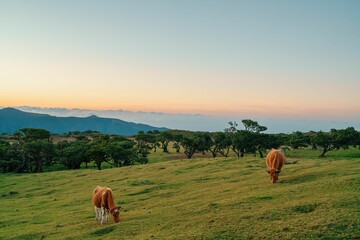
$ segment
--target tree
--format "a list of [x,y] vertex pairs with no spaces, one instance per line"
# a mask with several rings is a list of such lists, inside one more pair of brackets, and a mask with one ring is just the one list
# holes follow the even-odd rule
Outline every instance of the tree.
[[256,133],[262,132],[267,130],[267,127],[259,125],[257,121],[254,121],[250,119],[245,119],[243,120],[242,121],[242,122],[245,128],[245,131],[254,132],[258,132]]
[[[132,141],[124,139],[125,140],[121,140],[113,141],[107,144],[106,148],[106,152],[108,156],[112,159],[114,163],[117,167],[133,165],[136,160],[136,153],[134,147],[135,143]],[[145,157],[147,156],[146,154]]]
[[[243,131],[242,136],[243,134],[245,139],[241,140],[245,146],[246,145],[243,149],[248,152],[254,152],[258,151],[260,155],[260,157],[263,157],[263,152],[268,144],[267,142],[269,138],[268,139],[268,135],[260,133],[267,130],[267,127],[259,125],[257,121],[254,121],[250,119],[243,119],[242,122],[245,128],[244,133]],[[244,155],[242,151],[241,156],[243,156]],[[233,151],[236,148],[234,147]]]
[[261,133],[255,132],[257,133],[253,133],[254,137],[254,144],[256,151],[258,151],[260,158],[262,158],[264,157],[263,152],[267,151],[266,150],[266,149],[277,148],[280,146],[276,141],[276,139],[274,136],[267,134]]
[[232,145],[232,136],[233,134],[228,132],[222,133],[224,132],[220,132],[216,133],[216,138],[214,138],[215,144],[218,144],[218,153],[227,158]]
[[105,145],[101,138],[95,140],[86,146],[88,146],[86,153],[87,158],[88,158],[95,163],[99,171],[100,169],[101,171],[101,166],[104,161],[106,161],[106,152],[104,148],[104,144]]
[[360,133],[356,131],[353,127],[349,127],[345,129],[341,129],[337,131],[337,135],[336,139],[338,146],[344,149],[346,149],[350,147],[350,146],[357,147],[355,146],[359,145]]
[[[135,136],[136,144],[136,149],[137,155],[139,158],[140,159],[145,160],[150,152],[151,148],[152,149],[151,145],[153,140],[153,134],[149,139],[149,135],[142,132],[140,132]],[[157,141],[155,137],[155,143],[157,146]],[[149,161],[147,160],[143,162],[146,163]]]
[[160,143],[161,145],[162,150],[163,148],[163,152],[167,153],[169,152],[168,149],[168,144],[173,140],[173,136],[171,132],[167,131],[162,131],[164,132],[160,132],[160,134],[159,134],[157,139]]
[[56,147],[58,154],[59,158],[59,162],[64,165],[69,169],[80,169],[81,164],[85,161],[86,157],[87,145],[85,142],[78,140],[74,142],[70,142],[64,141],[57,144]]
[[195,141],[197,144],[197,151],[204,153],[210,150],[212,144],[212,140],[210,136],[210,133],[206,132],[198,132],[194,134],[195,140]]
[[346,149],[350,146],[356,146],[357,144],[357,140],[359,137],[359,133],[352,127],[350,127],[350,128],[338,130],[334,129],[331,129],[328,133],[320,131],[315,135],[312,138],[312,142],[317,146],[319,146],[323,148],[322,153],[318,156],[321,157],[325,157],[326,153],[333,150],[342,148]]
[[31,170],[34,166],[33,172],[34,171],[38,173],[43,172],[43,165],[50,165],[55,155],[55,151],[54,144],[51,142],[39,140],[37,141],[26,142],[23,146],[24,152],[25,152],[25,156],[30,165]]
[[0,167],[2,170],[2,172],[7,172],[12,171],[15,167],[11,166],[13,165],[9,160],[7,157],[7,155],[9,151],[11,146],[8,142],[0,140]]
[[50,141],[51,133],[48,131],[44,129],[38,128],[22,128],[19,132],[24,134],[23,140],[24,139],[25,142],[28,142],[40,140],[45,140]]
[[55,155],[55,151],[54,144],[50,141],[51,133],[45,129],[35,128],[23,128],[19,131],[14,133],[13,138],[18,141],[12,145],[14,146],[9,154],[13,161],[17,161],[20,166],[19,170],[24,171],[29,170],[27,171],[43,172],[43,165],[50,165]]
[[151,149],[153,149],[154,152],[156,152],[158,147],[160,147],[160,143],[158,142],[157,137],[160,133],[160,131],[156,130],[152,131],[149,131],[146,133],[147,137],[147,141]]
[[187,157],[188,158],[190,159],[193,155],[196,152],[197,148],[196,142],[193,136],[184,136],[181,141],[180,145],[184,148],[184,152]]
[[293,133],[292,133],[290,137],[289,144],[292,148],[297,149],[303,147],[307,147],[310,143],[310,137],[301,132],[297,131]]
[[[140,131],[135,137],[136,142],[138,147],[143,149],[147,148],[149,150],[154,149],[154,152],[156,152],[157,147],[160,147],[160,145],[158,141],[157,140],[157,135],[154,133],[150,131],[147,133],[142,132],[144,131]],[[156,134],[158,134],[157,132]],[[146,148],[145,146],[146,144]]]
[[237,127],[238,125],[235,120],[234,122],[230,121],[227,123],[231,126],[229,128],[225,128],[224,131],[224,132],[229,133],[233,133],[237,132]]
[[181,134],[176,133],[178,134],[173,134],[173,147],[176,151],[176,153],[179,153],[180,151],[181,146],[180,143],[183,137],[183,135]]
[[[227,157],[229,149],[230,144],[231,144],[228,137],[226,136],[229,135],[223,132],[217,132],[211,135],[211,145],[209,149],[209,150],[214,158],[216,157],[218,153],[222,154],[224,157],[224,155]],[[227,153],[226,151],[225,149],[227,149]]]
[[231,143],[231,149],[235,152],[238,157],[243,157],[245,152],[245,151],[250,152],[254,152],[255,147],[254,146],[254,133],[244,130],[238,130],[233,136]]

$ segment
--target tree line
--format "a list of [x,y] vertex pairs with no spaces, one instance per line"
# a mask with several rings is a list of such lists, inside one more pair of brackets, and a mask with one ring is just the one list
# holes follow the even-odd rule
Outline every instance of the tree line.
[[148,162],[148,156],[150,152],[159,150],[168,154],[170,146],[178,153],[182,153],[188,158],[192,158],[195,153],[210,153],[212,157],[228,157],[231,152],[235,153],[237,157],[241,158],[246,154],[257,154],[262,158],[267,150],[273,148],[291,148],[295,149],[307,147],[321,150],[319,157],[324,157],[327,152],[337,149],[360,146],[360,133],[352,127],[344,129],[332,129],[328,132],[309,132],[305,133],[297,131],[290,134],[271,134],[263,133],[268,129],[257,122],[249,119],[242,120],[243,129],[239,130],[237,122],[229,122],[229,127],[220,132],[195,132],[175,130],[140,132],[136,135],[131,137],[103,134],[91,131],[83,132],[71,132],[63,136],[63,141],[53,142],[54,136],[45,129],[24,128],[0,141],[0,168],[2,172],[43,172],[43,166],[48,166],[56,163],[64,165],[67,169],[79,169],[83,163],[87,168],[89,163],[95,164],[100,171],[103,162],[105,162],[114,167],[119,167],[137,164],[144,164]]
[[106,162],[115,167],[127,166],[137,163],[148,163],[147,156],[148,152],[144,151],[136,145],[136,142],[121,136],[102,134],[90,131],[83,133],[70,133],[66,136],[61,137],[65,139],[56,143],[52,140],[55,136],[45,129],[29,128],[23,128],[13,134],[5,139],[0,140],[0,168],[2,172],[42,172],[44,166],[50,166],[54,164],[59,164],[63,165],[68,169],[79,169],[82,163],[87,168],[90,162],[94,163],[100,171],[102,164]]

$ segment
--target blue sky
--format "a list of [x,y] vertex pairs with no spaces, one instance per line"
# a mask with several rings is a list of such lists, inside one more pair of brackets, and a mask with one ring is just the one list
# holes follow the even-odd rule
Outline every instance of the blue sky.
[[15,1],[0,1],[0,77],[2,86],[0,90],[0,106],[24,106],[79,108],[100,110],[113,109],[123,109],[131,111],[141,111],[213,115],[217,117],[234,117],[329,120],[360,120],[360,46],[360,1],[50,1]]

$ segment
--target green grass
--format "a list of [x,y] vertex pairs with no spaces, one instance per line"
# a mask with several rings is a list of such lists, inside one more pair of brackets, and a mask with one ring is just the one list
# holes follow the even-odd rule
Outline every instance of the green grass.
[[[89,169],[47,172],[40,174],[0,174],[0,239],[234,239],[360,239],[360,159],[351,157],[356,156],[357,149],[332,152],[327,158],[321,159],[317,158],[318,152],[307,150],[293,150],[287,153],[290,160],[299,160],[299,164],[285,165],[277,184],[271,184],[269,177],[265,171],[265,160],[250,155],[240,159],[233,157],[186,159],[179,156],[172,159],[173,154],[152,153],[150,157],[151,164],[101,170]],[[122,205],[121,222],[116,224],[111,219],[102,226],[95,221],[91,198],[92,190],[96,185],[107,186],[113,189],[116,203]]]

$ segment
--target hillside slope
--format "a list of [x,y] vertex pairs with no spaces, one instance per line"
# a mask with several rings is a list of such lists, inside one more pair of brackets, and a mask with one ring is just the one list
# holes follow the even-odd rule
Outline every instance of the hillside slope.
[[[171,160],[150,164],[98,171],[92,169],[84,170],[53,172],[40,174],[0,174],[0,239],[163,239],[348,239],[360,237],[360,186],[359,159],[340,160],[322,159],[301,159],[299,164],[285,166],[277,184],[271,184],[265,169],[264,160],[256,157],[247,157],[243,159],[231,158],[180,160]],[[94,220],[94,211],[91,201],[91,192],[96,185],[107,186],[113,189],[116,202],[126,210],[121,212],[121,222],[116,224],[111,220],[102,226]]]
[[166,130],[166,128],[159,128],[148,125],[128,122],[117,119],[106,118],[102,118],[94,116],[84,117],[86,118],[74,117],[56,117],[45,114],[30,113],[21,111],[13,108],[0,109],[0,133],[7,133],[11,134],[21,128],[43,128],[53,133],[66,133],[70,131],[85,131],[90,130],[97,131],[108,134],[129,135],[137,134],[140,130],[145,132],[155,130]]

